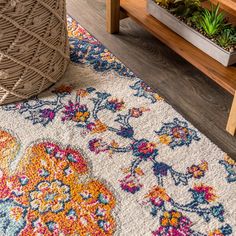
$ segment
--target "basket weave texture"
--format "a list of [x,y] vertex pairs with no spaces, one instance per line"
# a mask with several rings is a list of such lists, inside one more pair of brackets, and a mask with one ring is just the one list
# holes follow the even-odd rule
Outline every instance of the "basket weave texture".
[[69,48],[67,35],[66,18],[66,9],[65,0],[1,0],[0,3],[0,105],[28,98],[39,93],[47,88],[61,78],[65,71],[69,61]]

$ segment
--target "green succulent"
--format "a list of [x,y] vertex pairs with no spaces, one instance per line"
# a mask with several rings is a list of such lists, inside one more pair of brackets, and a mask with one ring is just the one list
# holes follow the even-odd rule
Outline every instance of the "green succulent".
[[236,45],[236,28],[234,27],[230,27],[232,28],[225,28],[222,32],[217,39],[218,44],[222,47],[224,48],[228,48],[227,47]]
[[219,12],[219,5],[218,3],[216,7],[212,4],[211,5],[211,10],[205,9],[203,9],[201,18],[200,18],[198,23],[206,34],[207,36],[212,37],[219,33],[225,26],[225,16],[223,12]]
[[194,12],[198,11],[200,9],[201,5],[201,0],[174,0],[173,5],[173,7],[170,11],[175,14],[182,17],[186,17],[187,18],[192,16]]
[[199,23],[202,16],[202,9],[199,9],[199,11],[194,12],[191,17],[187,18],[187,23],[188,23],[197,27],[197,28],[201,28],[201,27],[200,23]]

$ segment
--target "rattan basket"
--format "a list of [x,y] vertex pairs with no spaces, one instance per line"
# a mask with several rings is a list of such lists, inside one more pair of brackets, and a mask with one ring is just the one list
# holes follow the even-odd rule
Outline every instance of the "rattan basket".
[[69,60],[69,50],[67,34],[66,19],[66,13],[65,0],[1,0],[0,3],[0,105],[28,98],[39,93],[47,88],[61,78],[65,71]]

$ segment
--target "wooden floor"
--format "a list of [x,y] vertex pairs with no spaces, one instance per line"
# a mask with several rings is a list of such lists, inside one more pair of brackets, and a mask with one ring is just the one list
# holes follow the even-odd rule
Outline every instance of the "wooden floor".
[[121,27],[121,33],[118,35],[111,35],[106,33],[105,20],[105,0],[67,0],[68,13],[72,16],[84,27],[99,40],[123,62],[141,78],[165,98],[167,102],[171,105],[188,120],[207,136],[224,151],[236,160],[236,137],[233,137],[226,133],[225,129],[229,112],[233,97],[227,92],[221,88],[195,68],[164,45],[150,34],[144,30],[129,18],[122,20]]

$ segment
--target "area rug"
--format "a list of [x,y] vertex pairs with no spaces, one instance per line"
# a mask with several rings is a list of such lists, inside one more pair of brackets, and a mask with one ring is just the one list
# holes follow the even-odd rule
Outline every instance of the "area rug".
[[68,25],[72,62],[63,79],[50,89],[39,96],[27,101],[7,105],[0,107],[0,235],[12,236],[17,235],[45,235],[62,236],[66,235],[97,236],[107,235],[140,236],[152,235],[157,236],[219,236],[236,235],[236,201],[236,163],[180,115],[146,84],[133,73],[73,19],[68,16]]

